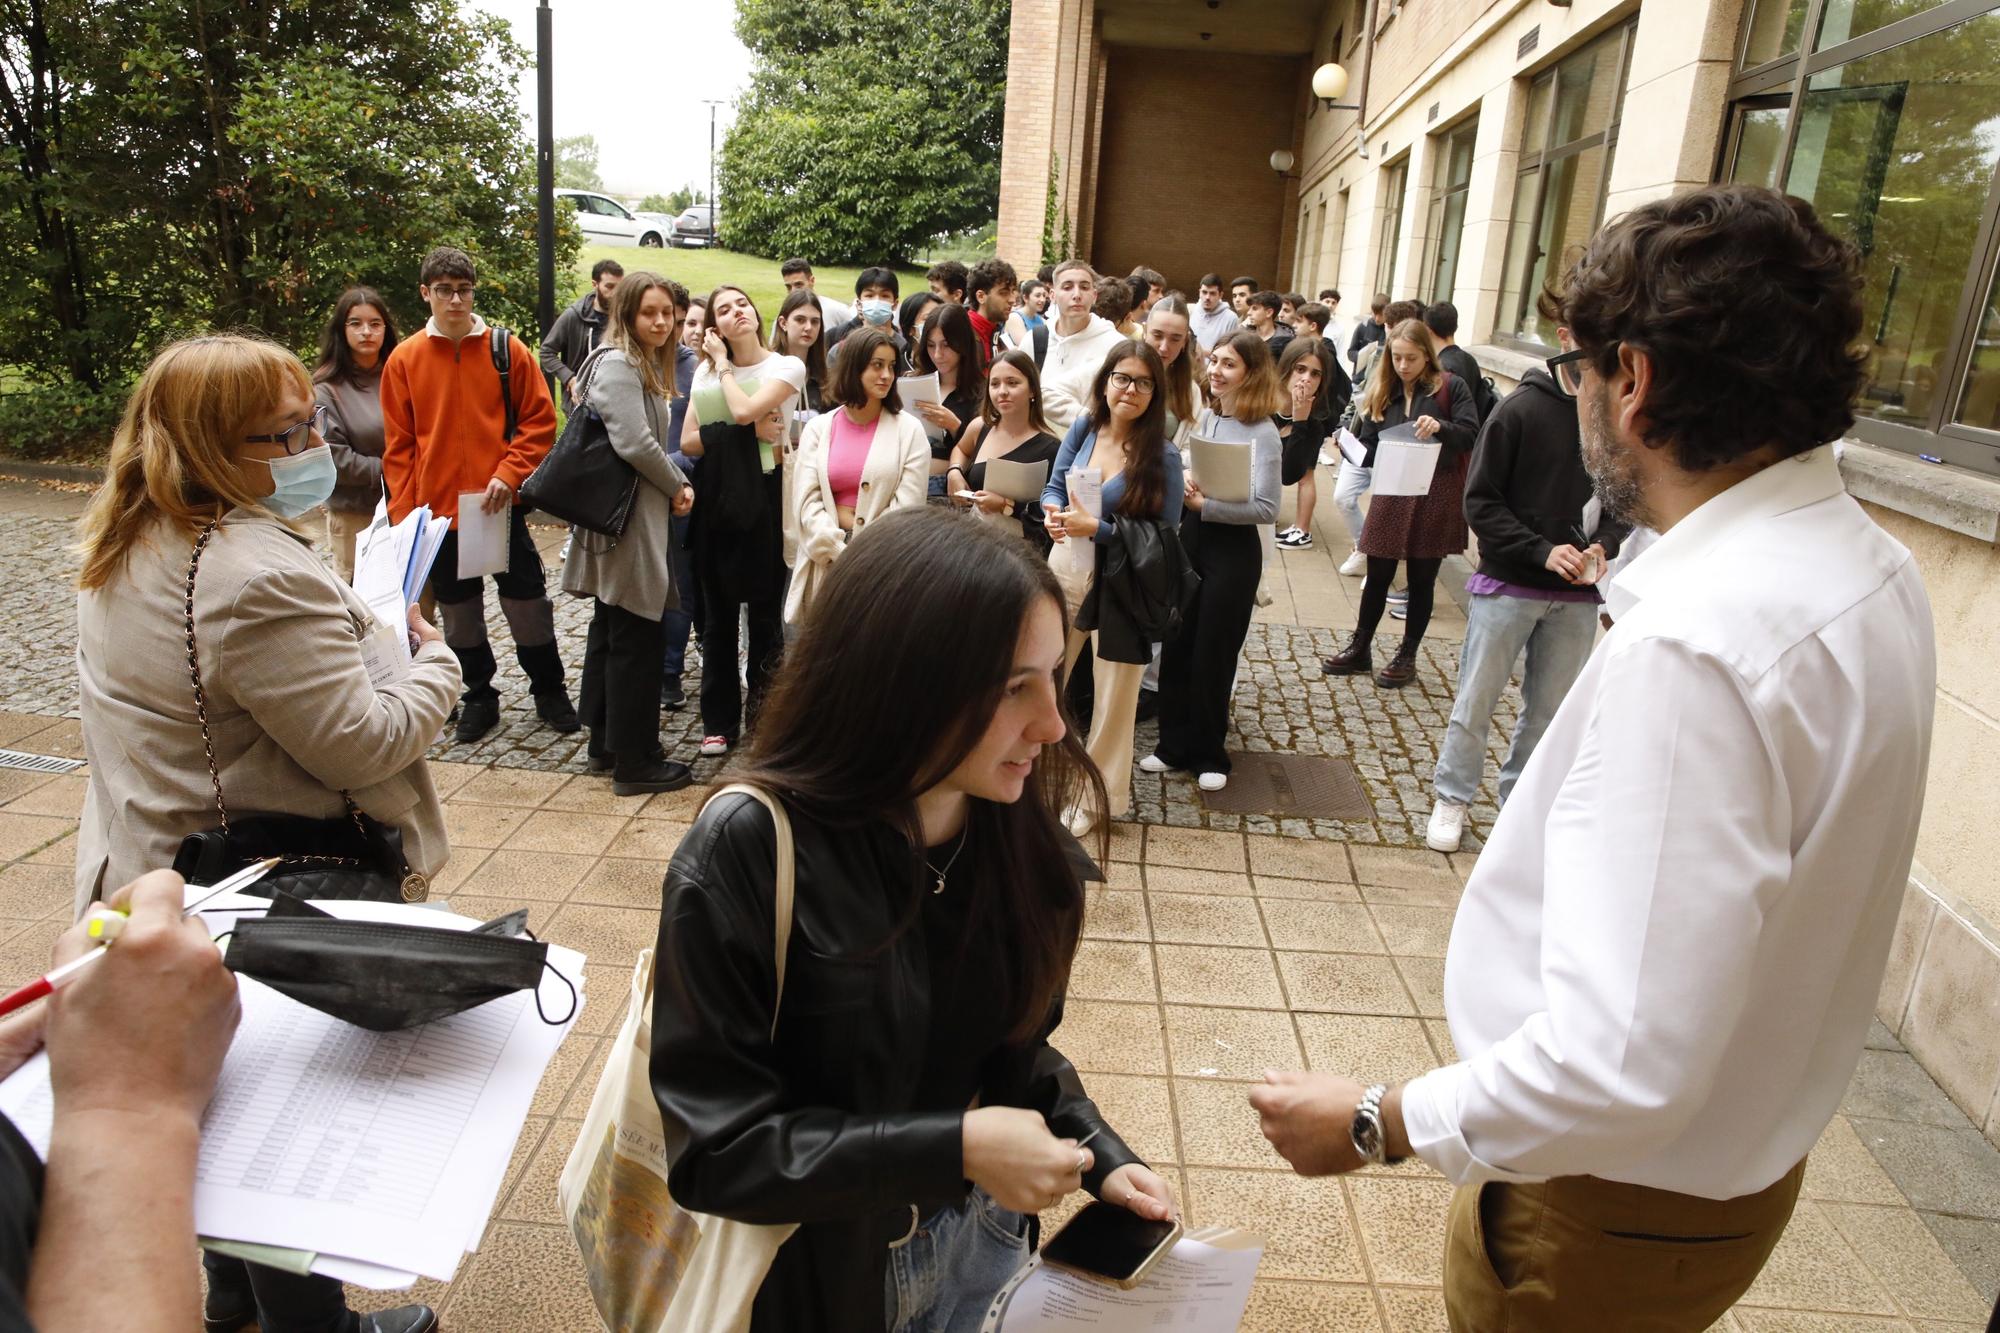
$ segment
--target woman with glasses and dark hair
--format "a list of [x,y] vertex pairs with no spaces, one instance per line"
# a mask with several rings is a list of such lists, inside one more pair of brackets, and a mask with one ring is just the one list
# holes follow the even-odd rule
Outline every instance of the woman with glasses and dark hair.
[[[1102,594],[1106,557],[1122,523],[1149,521],[1179,528],[1184,496],[1182,459],[1166,435],[1165,368],[1156,352],[1144,342],[1122,339],[1111,346],[1090,389],[1087,411],[1075,421],[1057,454],[1042,500],[1048,534],[1062,548],[1050,558],[1081,574],[1064,589],[1078,607],[1067,645],[1066,674],[1088,641],[1093,653],[1094,699],[1088,753],[1104,777],[1104,805],[1080,805],[1067,812],[1072,832],[1082,836],[1129,809],[1133,738],[1141,679],[1152,657],[1152,643],[1116,614]],[[1097,514],[1075,500],[1071,472],[1095,471],[1102,497]]]
[[318,363],[312,374],[315,402],[328,410],[324,435],[336,469],[336,485],[326,504],[326,536],[342,579],[353,580],[356,536],[367,526],[383,493],[382,455],[384,434],[380,394],[382,365],[398,341],[398,332],[388,306],[372,288],[356,287],[342,293],[321,336]]
[[943,404],[919,403],[916,409],[931,439],[930,498],[941,503],[947,496],[946,479],[953,448],[965,426],[978,416],[984,396],[984,361],[967,311],[961,306],[947,303],[932,312],[918,330],[914,371],[915,375],[937,374]]
[[[159,353],[140,377],[112,441],[104,480],[79,525],[82,560],[77,601],[77,654],[82,734],[90,771],[77,839],[75,883],[78,916],[110,891],[174,860],[185,836],[217,828],[218,810],[329,820],[356,810],[396,830],[415,889],[442,871],[449,852],[443,812],[424,760],[461,688],[461,667],[441,635],[412,606],[406,623],[383,626],[313,549],[297,521],[332,494],[337,475],[306,371],[295,354],[257,336],[211,335],[178,341]],[[205,1253],[207,1328],[233,1332],[254,1323],[272,1333],[364,1328],[417,1333],[437,1327],[433,1311],[414,1304],[362,1318],[348,1311],[341,1283]],[[367,662],[381,634],[407,635],[415,648],[402,674],[376,683]]]
[[1230,701],[1238,658],[1250,624],[1263,565],[1263,545],[1256,526],[1274,521],[1280,494],[1280,438],[1272,417],[1281,405],[1279,386],[1266,343],[1254,333],[1238,330],[1213,349],[1208,363],[1209,405],[1198,417],[1192,437],[1249,450],[1250,494],[1245,501],[1227,501],[1206,496],[1196,476],[1184,482],[1185,510],[1179,529],[1182,546],[1202,581],[1179,634],[1162,650],[1159,695],[1160,739],[1154,753],[1140,762],[1145,772],[1186,771],[1195,772],[1200,789],[1215,792],[1225,787],[1231,766],[1226,750]]
[[651,1060],[675,1202],[701,1213],[753,1223],[798,1224],[763,1279],[750,1320],[751,1333],[976,1329],[993,1298],[1034,1251],[1038,1215],[1080,1190],[1151,1221],[1174,1215],[1172,1192],[1106,1122],[1071,1063],[1053,1045],[1083,917],[1083,882],[1057,813],[1099,785],[1087,755],[1065,726],[1059,697],[1066,625],[1061,594],[1047,566],[1008,533],[919,505],[870,525],[830,571],[736,781],[757,785],[783,803],[794,840],[795,910],[780,993],[774,956],[775,825],[762,803],[737,793],[716,797],[695,821],[668,868],[659,930]]

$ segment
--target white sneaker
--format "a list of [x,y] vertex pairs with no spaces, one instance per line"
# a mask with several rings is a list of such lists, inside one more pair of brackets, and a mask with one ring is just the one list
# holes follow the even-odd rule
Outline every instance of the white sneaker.
[[719,756],[727,753],[730,747],[730,740],[724,735],[711,735],[703,738],[700,744],[698,753],[702,756],[709,757]]
[[1141,771],[1151,774],[1161,774],[1169,771],[1169,766],[1155,754],[1149,754],[1138,760],[1138,766]]
[[1065,823],[1073,836],[1080,839],[1088,836],[1095,828],[1097,823],[1095,812],[1088,809],[1079,809],[1068,814],[1065,819]]
[[1331,453],[1323,447],[1318,455],[1318,463],[1323,466],[1337,467],[1342,460],[1337,454]]
[[1270,606],[1273,601],[1273,596],[1260,585],[1256,592],[1254,600],[1256,607],[1261,608]]
[[1357,550],[1350,554],[1340,565],[1338,571],[1341,575],[1351,577],[1358,577],[1366,574],[1367,566],[1367,558]]
[[1228,779],[1228,775],[1220,772],[1205,772],[1198,775],[1197,782],[1200,789],[1207,792],[1214,792],[1222,790],[1226,786]]
[[1428,847],[1440,852],[1456,852],[1460,846],[1467,816],[1467,807],[1439,798],[1435,803],[1428,822],[1426,840]]

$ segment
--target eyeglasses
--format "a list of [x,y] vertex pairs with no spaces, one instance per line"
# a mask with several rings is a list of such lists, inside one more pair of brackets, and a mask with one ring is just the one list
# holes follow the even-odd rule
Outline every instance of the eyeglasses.
[[1132,391],[1150,395],[1155,387],[1151,378],[1141,377],[1134,377],[1121,372],[1113,371],[1108,379],[1109,387],[1124,391]]
[[1587,353],[1582,349],[1576,349],[1546,359],[1545,364],[1551,379],[1559,391],[1566,396],[1574,398],[1579,391]]
[[446,286],[433,284],[428,289],[431,297],[449,302],[460,299],[469,302],[473,299],[477,284],[469,284],[462,286]]
[[309,446],[312,436],[323,431],[329,412],[328,406],[316,405],[308,417],[283,431],[273,434],[245,436],[245,442],[281,445],[288,456],[301,452]]

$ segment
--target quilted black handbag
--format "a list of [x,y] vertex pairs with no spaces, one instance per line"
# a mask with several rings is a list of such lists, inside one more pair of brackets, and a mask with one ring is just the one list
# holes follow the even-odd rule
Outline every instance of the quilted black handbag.
[[345,790],[340,793],[347,809],[345,818],[316,818],[293,814],[245,814],[232,819],[226,807],[208,724],[205,695],[196,653],[194,595],[199,559],[216,529],[212,520],[197,537],[188,566],[184,610],[188,664],[219,821],[218,827],[185,836],[171,867],[191,884],[211,884],[257,860],[275,856],[282,862],[246,892],[266,897],[281,889],[301,898],[416,902],[428,897],[428,879],[407,867],[399,831],[363,813]]
[[615,451],[600,414],[588,405],[588,389],[599,359],[608,348],[598,348],[579,370],[577,402],[560,437],[519,490],[520,501],[565,522],[614,540],[622,536],[630,517],[639,480],[637,471]]

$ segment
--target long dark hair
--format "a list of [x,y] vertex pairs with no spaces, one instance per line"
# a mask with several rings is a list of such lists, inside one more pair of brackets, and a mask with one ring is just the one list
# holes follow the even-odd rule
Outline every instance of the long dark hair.
[[320,339],[319,358],[311,377],[313,383],[352,379],[357,370],[345,333],[345,324],[351,312],[360,305],[370,305],[381,314],[384,324],[384,335],[376,366],[379,370],[399,341],[399,336],[391,309],[374,289],[362,285],[346,290],[338,300]]
[[[938,507],[896,511],[865,527],[836,562],[787,653],[788,665],[768,694],[744,767],[726,776],[777,792],[795,814],[836,829],[887,822],[909,839],[912,850],[906,907],[896,935],[913,927],[932,885],[923,870],[924,839],[915,799],[947,778],[983,738],[1007,687],[1023,627],[1039,602],[1063,612],[1062,594],[1049,569],[1014,532],[965,521]],[[971,889],[969,938],[993,944],[1005,982],[1011,1041],[1027,1041],[1041,1028],[1064,987],[1080,930],[1084,890],[1056,812],[1104,794],[1101,779],[1067,715],[1064,739],[1042,749],[1020,801],[1005,805],[973,799],[958,864]]]
[[785,355],[799,355],[789,347],[789,338],[785,331],[785,319],[799,308],[810,305],[820,314],[822,320],[820,334],[802,358],[807,370],[809,383],[818,386],[823,395],[826,390],[828,364],[826,350],[828,330],[826,326],[824,309],[818,297],[810,288],[800,288],[789,293],[781,305],[769,346],[772,351]]
[[[1031,354],[1021,349],[1008,349],[995,356],[993,364],[995,368],[1005,363],[1023,375],[1027,383],[1030,394],[1027,417],[1032,429],[1041,434],[1053,434],[1045,417],[1039,371]],[[999,422],[1001,415],[991,400],[991,373],[990,368],[985,377],[986,390],[982,393],[981,416],[988,430]]]
[[985,370],[977,339],[965,307],[947,302],[929,317],[919,329],[914,348],[914,364],[917,374],[929,374],[937,369],[931,358],[928,346],[929,333],[934,328],[943,332],[948,345],[958,354],[959,364],[954,392],[961,395],[969,391],[976,397],[983,397]]
[[1166,369],[1157,352],[1144,341],[1125,339],[1112,346],[1092,384],[1089,415],[1093,430],[1102,433],[1109,428],[1112,418],[1105,390],[1110,376],[1120,363],[1131,358],[1145,362],[1155,387],[1145,411],[1132,426],[1132,437],[1127,441],[1124,492],[1114,512],[1123,516],[1155,518],[1163,513],[1166,491],[1165,451],[1169,446],[1165,423],[1167,410]]

